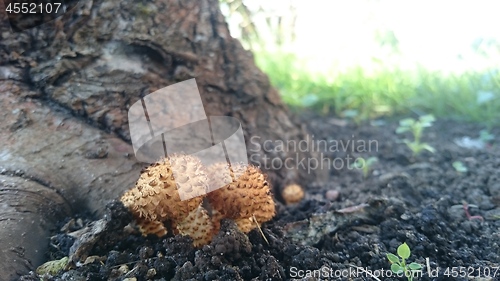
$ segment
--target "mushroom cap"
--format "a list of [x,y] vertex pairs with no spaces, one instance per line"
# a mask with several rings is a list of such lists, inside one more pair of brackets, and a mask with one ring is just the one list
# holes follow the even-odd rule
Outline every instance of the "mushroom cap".
[[190,236],[193,240],[193,245],[196,247],[208,244],[212,240],[213,232],[213,226],[212,222],[209,217],[206,210],[200,205],[198,208],[190,212],[189,215],[176,225],[176,229],[179,234],[184,235]]
[[[244,229],[239,228],[246,233],[257,226],[252,220],[254,216],[259,224],[270,220],[275,214],[275,206],[270,189],[270,186],[266,179],[266,176],[256,167],[252,165],[236,164],[229,167],[231,179],[230,183],[223,186],[223,187],[208,193],[207,198],[212,208],[219,217],[234,219],[239,226],[245,225]],[[207,169],[209,174],[213,175],[227,164],[214,164]],[[221,186],[221,177],[212,177],[210,181],[210,186]],[[237,222],[241,220],[241,224]]]
[[305,194],[303,189],[300,185],[296,184],[291,184],[289,185],[288,185],[283,189],[281,194],[287,205],[288,204],[292,204],[300,202],[304,197]]

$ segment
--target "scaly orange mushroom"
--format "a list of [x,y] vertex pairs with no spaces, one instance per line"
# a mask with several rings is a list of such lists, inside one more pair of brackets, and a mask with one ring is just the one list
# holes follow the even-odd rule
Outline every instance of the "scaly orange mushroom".
[[[132,213],[143,235],[154,234],[160,237],[168,233],[166,225],[170,225],[174,234],[188,235],[192,237],[194,246],[201,246],[209,243],[215,233],[219,230],[220,220],[226,218],[234,220],[241,231],[247,233],[261,224],[273,218],[275,214],[275,206],[269,185],[264,174],[256,166],[236,164],[230,167],[226,164],[213,164],[207,170],[196,156],[176,154],[153,164],[143,170],[134,188],[128,191],[121,197],[121,201]],[[187,197],[197,196],[190,199],[182,201],[179,195],[179,182],[183,187],[182,192],[187,192]],[[204,198],[207,198],[211,211],[210,216],[202,205]],[[221,187],[207,194],[209,187],[215,188]],[[174,177],[173,170],[180,171]],[[230,170],[229,174],[220,172]],[[208,174],[212,175],[209,180]],[[189,187],[186,191],[185,186]]]

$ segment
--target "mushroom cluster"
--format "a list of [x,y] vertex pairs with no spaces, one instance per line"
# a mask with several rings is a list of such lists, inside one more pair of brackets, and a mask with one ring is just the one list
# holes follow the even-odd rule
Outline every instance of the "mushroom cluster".
[[[225,162],[205,167],[196,156],[176,154],[151,165],[141,171],[141,175],[133,188],[125,193],[121,198],[122,203],[131,211],[140,230],[143,235],[154,234],[158,236],[166,235],[170,229],[174,234],[187,235],[191,237],[195,246],[201,246],[209,243],[214,235],[219,231],[221,220],[225,218],[234,220],[241,231],[247,233],[262,223],[270,220],[275,214],[275,206],[266,177],[257,167],[250,165],[234,165],[228,166]],[[182,200],[179,194],[179,187],[182,183],[182,192],[190,199]],[[208,192],[211,188],[220,187],[212,192]],[[176,173],[174,178],[174,170],[183,172]],[[220,171],[230,171],[225,173]]]

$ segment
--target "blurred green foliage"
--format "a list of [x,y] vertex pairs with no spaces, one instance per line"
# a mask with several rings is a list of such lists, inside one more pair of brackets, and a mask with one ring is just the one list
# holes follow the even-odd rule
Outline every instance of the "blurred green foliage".
[[[294,43],[294,24],[297,15],[294,6],[290,3],[289,14],[275,17],[260,4],[257,9],[250,9],[246,0],[220,0],[221,7],[228,19],[239,19],[238,27],[242,43],[253,51],[257,65],[268,75],[274,87],[278,89],[284,101],[294,109],[311,108],[323,114],[331,114],[350,119],[358,124],[366,120],[382,117],[414,114],[419,115],[432,114],[439,118],[443,117],[484,123],[489,129],[500,121],[500,67],[482,71],[473,71],[457,74],[430,70],[424,66],[418,65],[411,70],[399,68],[388,62],[400,55],[398,38],[390,29],[377,31],[373,38],[382,48],[390,50],[392,58],[373,58],[371,65],[360,65],[347,68],[337,68],[333,64],[329,71],[317,72],[307,66],[307,61],[285,50],[283,43]],[[261,36],[264,30],[259,30],[256,21],[257,15],[263,16],[265,24],[259,26],[274,35],[266,39]]]
[[255,52],[256,64],[269,76],[272,83],[280,92],[284,101],[293,107],[300,108],[307,107],[312,108],[324,114],[332,114],[360,121],[384,116],[401,115],[412,113],[422,114],[429,113],[436,116],[483,123],[489,127],[500,122],[500,70],[491,70],[483,72],[469,72],[461,74],[446,74],[436,71],[432,71],[420,66],[415,70],[403,70],[392,67],[380,66],[375,73],[370,73],[361,66],[354,67],[343,71],[332,71],[328,73],[313,73],[305,66],[305,62],[290,53],[277,53]]

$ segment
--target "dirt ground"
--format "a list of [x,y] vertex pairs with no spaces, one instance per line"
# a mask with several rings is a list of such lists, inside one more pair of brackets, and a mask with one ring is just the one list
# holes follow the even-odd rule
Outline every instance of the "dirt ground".
[[[406,242],[412,250],[408,260],[423,265],[424,273],[413,280],[500,280],[500,144],[494,140],[481,147],[473,147],[482,127],[476,124],[439,120],[424,132],[423,140],[436,149],[436,153],[424,152],[415,158],[411,158],[411,152],[400,140],[404,136],[395,132],[398,120],[384,120],[358,126],[332,117],[321,117],[305,114],[302,118],[316,140],[328,140],[350,146],[322,151],[321,158],[338,159],[338,166],[327,170],[330,176],[326,180],[306,184],[306,199],[295,205],[285,205],[277,201],[277,216],[262,227],[267,243],[259,231],[253,230],[248,236],[238,231],[231,221],[225,221],[220,232],[210,244],[200,249],[193,248],[190,238],[180,236],[159,238],[145,237],[125,226],[130,220],[130,215],[116,202],[110,204],[106,220],[113,225],[91,246],[83,248],[81,256],[91,256],[85,262],[77,263],[52,277],[46,276],[44,280],[377,280],[361,270],[369,270],[381,280],[408,280],[404,277],[386,277],[390,272],[390,265],[385,254],[394,253],[401,243]],[[67,256],[75,239],[67,234],[93,222],[88,215],[77,218],[67,218],[53,237],[47,260],[54,260]],[[339,165],[341,160],[375,156],[379,158],[365,179],[359,169]],[[462,162],[468,171],[458,172],[451,164],[456,161]],[[40,280],[33,272],[20,280]],[[500,129],[494,128],[491,133],[500,137]],[[360,147],[363,141],[372,143],[371,147]]]

